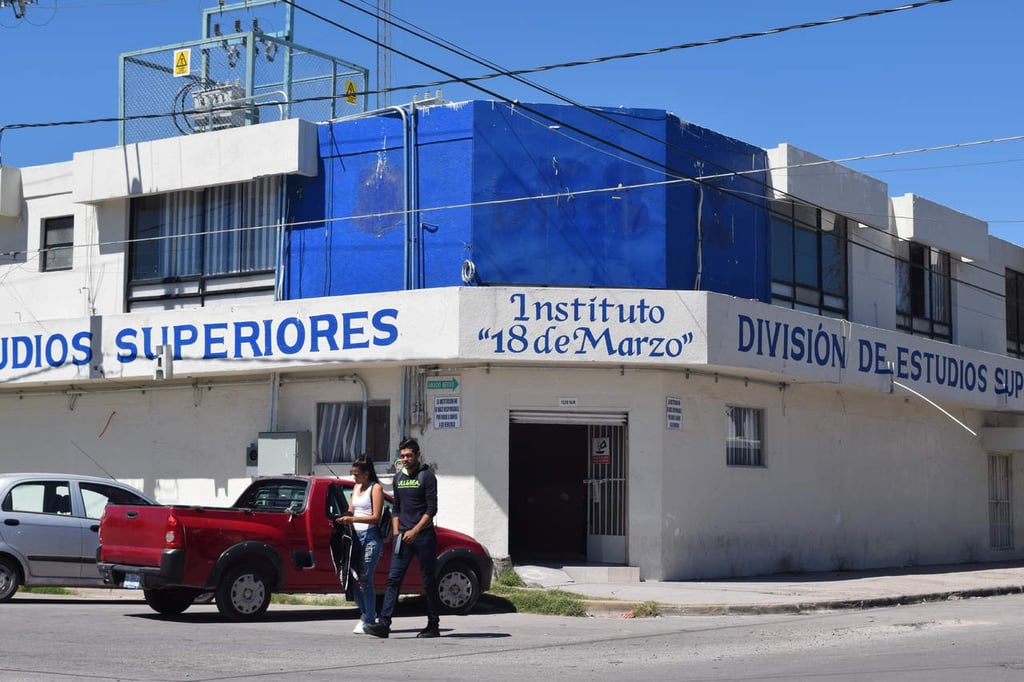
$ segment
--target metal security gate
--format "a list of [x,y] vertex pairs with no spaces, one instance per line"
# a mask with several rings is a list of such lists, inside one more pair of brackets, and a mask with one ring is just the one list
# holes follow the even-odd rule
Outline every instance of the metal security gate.
[[584,483],[587,487],[587,560],[593,562],[626,564],[626,510],[627,496],[626,443],[627,431],[625,425],[588,425],[589,450],[587,467],[588,476]]

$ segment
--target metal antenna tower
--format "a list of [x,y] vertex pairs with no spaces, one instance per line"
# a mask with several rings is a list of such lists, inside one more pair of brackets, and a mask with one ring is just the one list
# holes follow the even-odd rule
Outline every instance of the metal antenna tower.
[[377,108],[384,108],[390,104],[391,40],[391,0],[377,0],[377,37],[376,70]]

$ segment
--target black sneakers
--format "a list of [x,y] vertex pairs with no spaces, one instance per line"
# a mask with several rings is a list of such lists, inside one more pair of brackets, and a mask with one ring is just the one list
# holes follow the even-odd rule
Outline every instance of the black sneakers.
[[390,627],[383,623],[377,622],[379,623],[365,624],[363,628],[365,634],[369,634],[375,637],[382,638],[388,638],[390,633]]
[[[386,624],[378,622],[373,624],[363,624],[363,632],[378,638],[388,638],[390,634],[390,627]],[[416,636],[418,638],[435,638],[440,637],[439,623],[428,623],[427,627],[420,631]]]
[[436,623],[428,623],[427,627],[420,631],[416,636],[418,638],[433,638],[440,637],[439,625]]

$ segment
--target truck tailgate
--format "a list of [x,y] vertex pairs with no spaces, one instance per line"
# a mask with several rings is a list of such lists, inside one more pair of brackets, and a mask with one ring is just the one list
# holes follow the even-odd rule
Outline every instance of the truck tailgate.
[[164,549],[168,515],[172,514],[173,508],[164,506],[108,505],[101,519],[99,532],[100,546],[99,561],[137,566],[159,567],[161,563],[161,556]]

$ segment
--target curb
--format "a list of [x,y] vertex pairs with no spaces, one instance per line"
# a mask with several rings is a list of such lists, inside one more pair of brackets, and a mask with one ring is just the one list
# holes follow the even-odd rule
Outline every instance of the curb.
[[[879,608],[896,606],[1024,593],[1024,585],[1006,586],[921,594],[871,598],[771,604],[700,604],[686,605],[658,603],[659,616],[710,616],[733,615],[786,614],[798,615],[833,610]],[[639,602],[583,599],[589,617],[604,617],[633,618],[632,612]]]

